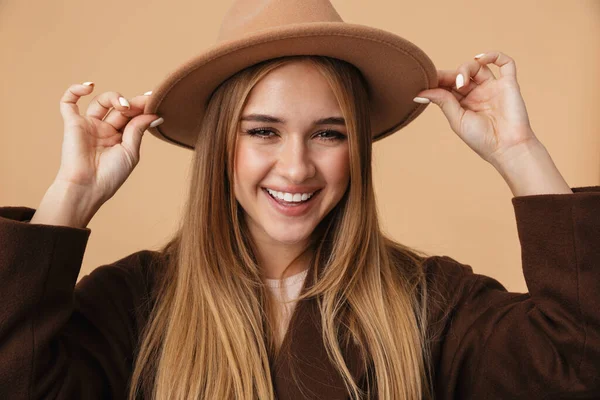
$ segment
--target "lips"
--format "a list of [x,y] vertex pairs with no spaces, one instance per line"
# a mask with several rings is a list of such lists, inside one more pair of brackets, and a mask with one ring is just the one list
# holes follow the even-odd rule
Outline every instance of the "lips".
[[265,193],[269,195],[272,198],[279,203],[283,205],[290,206],[298,205],[310,202],[310,200],[318,194],[321,190],[320,188],[312,193],[311,197],[304,201],[296,202],[291,201],[289,202],[278,198],[274,196],[270,193],[268,191],[266,188],[262,188]]
[[289,217],[298,217],[303,215],[308,212],[309,209],[311,209],[316,200],[312,200],[319,195],[320,190],[314,192],[310,199],[303,202],[292,203],[284,202],[277,200],[264,188],[261,189],[265,194],[269,203],[271,204],[274,209],[280,213]]

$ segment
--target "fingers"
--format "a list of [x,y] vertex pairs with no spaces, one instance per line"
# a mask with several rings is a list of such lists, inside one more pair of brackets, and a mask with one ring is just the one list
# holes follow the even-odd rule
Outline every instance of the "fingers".
[[143,113],[148,97],[151,92],[146,92],[149,94],[140,95],[133,98],[129,100],[130,108],[126,110],[118,112],[117,110],[113,109],[105,116],[104,121],[108,123],[113,126],[117,130],[121,130],[128,123],[130,119],[138,115]]
[[[122,96],[117,92],[105,92],[95,97],[89,105],[85,115],[103,120],[111,125],[117,130],[125,129],[122,139],[123,142],[127,142],[131,145],[139,144],[142,135],[152,122],[154,127],[163,122],[162,118],[158,121],[159,117],[153,114],[143,114],[147,100],[152,93],[152,90],[133,98],[129,101]],[[93,90],[94,86],[94,82],[86,82],[82,84],[73,84],[66,90],[60,100],[60,111],[62,116],[67,120],[80,116],[77,102],[83,96],[90,94]],[[139,116],[138,120],[135,116]]]
[[463,64],[455,70],[438,70],[438,79],[440,87],[449,88],[453,88],[460,91],[460,93],[466,94],[473,88],[491,79],[495,79],[493,72],[485,65],[480,64],[476,59]]
[[516,65],[513,59],[507,55],[501,52],[497,51],[489,51],[485,53],[482,53],[481,57],[477,58],[477,62],[483,65],[490,63],[492,63],[499,67],[500,73],[500,77],[513,77],[516,81]]
[[460,70],[438,70],[438,87],[442,88],[452,93],[456,99],[460,101],[463,98],[474,88],[478,85],[474,81],[468,80],[465,84],[464,73],[463,71],[461,74]]
[[513,76],[516,80],[516,66],[513,59],[503,53],[496,51],[490,51],[479,54],[472,60],[461,65],[455,70],[438,70],[438,77],[439,87],[450,90],[458,101],[465,97],[476,87],[483,84],[487,81],[497,79],[487,64],[492,63],[500,67],[500,77],[509,76]]
[[86,82],[82,84],[74,84],[69,87],[62,96],[60,100],[60,111],[63,118],[66,121],[80,116],[78,107],[77,102],[82,96],[87,95],[93,91],[94,82]]
[[[516,65],[513,59],[503,53],[496,51],[490,51],[476,55],[473,60],[463,64],[457,69],[456,78],[459,73],[463,76],[465,80],[473,80],[478,86],[491,79],[496,79],[491,69],[486,65],[492,63],[499,67],[500,71],[500,78],[508,76],[513,76],[516,80]],[[446,80],[450,79],[447,75]]]
[[151,126],[159,126],[164,120],[153,114],[143,114],[135,117],[126,125],[122,138],[122,144],[129,152],[135,156],[136,160],[139,159],[139,154],[143,133]]
[[111,91],[109,92],[103,92],[92,99],[86,111],[86,116],[96,118],[102,121],[113,108],[119,111],[124,111],[130,108],[129,102],[118,92]]
[[463,77],[463,85],[469,80],[473,79],[476,84],[480,84],[489,79],[495,79],[492,71],[487,66],[479,64],[479,62],[475,60],[463,64],[455,70],[438,70],[438,79],[440,87],[457,87],[457,78],[460,73]]
[[447,90],[454,96],[454,98],[459,102],[467,96],[453,89],[449,89],[451,90]]
[[[493,73],[487,65],[483,65],[477,60],[472,60],[461,65],[457,70],[455,74],[455,79],[459,79],[458,74],[462,75],[463,81],[465,85],[470,81],[477,85],[483,84],[486,81],[492,79],[496,79]],[[460,89],[459,81],[455,81],[456,89]]]
[[[436,88],[428,89],[418,93],[414,100],[416,102],[426,104],[427,102],[431,102],[439,106],[441,110],[446,117],[453,131],[457,133],[462,131],[460,125],[461,125],[462,117],[466,112],[462,107],[460,103],[461,98],[460,94],[442,87],[438,87]],[[424,99],[428,101],[421,101]]]

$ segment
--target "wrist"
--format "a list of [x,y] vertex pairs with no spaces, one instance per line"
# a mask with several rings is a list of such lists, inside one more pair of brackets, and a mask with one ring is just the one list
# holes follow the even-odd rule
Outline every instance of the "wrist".
[[76,185],[55,181],[48,189],[34,215],[30,222],[33,224],[40,224],[66,226],[78,228],[86,228],[89,222],[100,207],[101,203],[91,198],[87,189]]
[[492,164],[505,180],[510,188],[514,196],[521,196],[541,194],[563,194],[572,193],[571,189],[558,170],[546,148],[539,140],[535,139],[514,147],[503,153],[501,157],[493,160]]

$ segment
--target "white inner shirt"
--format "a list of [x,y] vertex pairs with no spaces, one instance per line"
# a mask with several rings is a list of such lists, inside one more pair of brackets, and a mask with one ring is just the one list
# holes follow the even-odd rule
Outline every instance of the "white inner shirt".
[[280,302],[297,298],[303,286],[304,281],[308,271],[308,268],[301,272],[283,279],[269,279],[265,278],[265,283],[269,288],[275,299],[280,301],[276,302],[276,311],[279,316],[279,345],[283,340],[297,300],[286,304]]

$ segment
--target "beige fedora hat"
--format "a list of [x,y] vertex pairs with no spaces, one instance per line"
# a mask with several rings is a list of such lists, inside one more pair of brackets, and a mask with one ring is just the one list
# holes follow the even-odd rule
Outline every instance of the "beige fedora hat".
[[179,66],[154,88],[143,112],[164,117],[164,123],[148,130],[160,140],[193,150],[209,97],[218,85],[231,76],[247,67],[268,59],[294,55],[321,55],[348,61],[361,71],[369,85],[372,135],[375,142],[401,129],[422,113],[428,105],[416,103],[412,100],[418,92],[438,86],[437,71],[433,63],[424,51],[408,40],[393,33],[364,25],[345,23],[328,0],[236,0],[224,17],[216,43],[203,52]]

